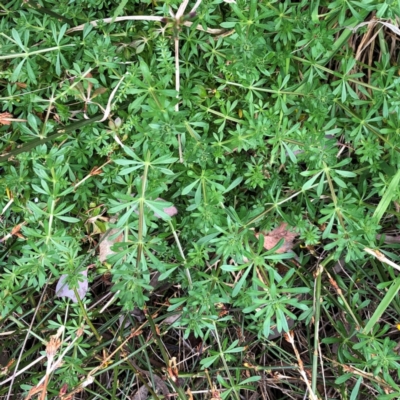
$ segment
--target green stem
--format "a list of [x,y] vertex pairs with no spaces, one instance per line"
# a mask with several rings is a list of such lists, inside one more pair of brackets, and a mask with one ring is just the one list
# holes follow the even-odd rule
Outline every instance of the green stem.
[[335,206],[335,212],[338,217],[340,224],[345,232],[346,232],[346,228],[344,223],[343,218],[337,203],[337,199],[332,180],[329,171],[331,170],[330,169],[325,162],[323,162],[324,168],[324,172],[327,178],[328,183],[330,190],[333,202]]
[[51,237],[52,226],[54,217],[54,212],[56,200],[53,198],[51,202],[51,207],[49,217],[48,229],[48,233],[46,239],[46,243],[47,245]]
[[[27,58],[33,55],[43,53],[49,53],[47,52],[58,50],[59,52],[61,48],[68,47],[73,47],[76,45],[72,44],[68,44],[68,45],[59,46],[43,49],[37,50],[30,52],[18,53],[14,53],[2,56],[0,56],[0,60],[10,59],[19,58]],[[8,37],[7,36],[1,33],[0,34],[0,35],[4,36]]]
[[318,365],[319,343],[319,329],[321,314],[321,304],[322,300],[321,295],[321,279],[322,273],[326,265],[333,260],[333,255],[331,255],[323,261],[318,268],[317,273],[315,284],[314,301],[314,349],[313,353],[312,374],[312,383],[311,387],[313,393],[317,393],[317,379]]
[[169,219],[168,222],[169,225],[176,242],[178,248],[182,258],[183,258],[184,262],[185,273],[186,273],[189,283],[190,288],[194,287],[193,286],[191,275],[189,270],[187,267],[186,263],[187,261],[182,248],[178,235],[177,235],[172,223]]
[[82,312],[84,318],[86,322],[89,326],[95,336],[99,343],[100,341],[101,343],[102,338],[92,323],[87,313],[84,305],[82,302],[78,292],[76,288],[72,289],[74,290],[75,297],[77,298],[79,306]]
[[233,379],[226,361],[222,347],[220,341],[216,324],[214,323],[214,331],[216,340],[220,354],[221,359],[222,361],[229,380],[234,394],[236,399],[236,400],[240,400],[240,397],[236,389]]
[[[147,310],[145,310],[146,316],[150,326],[151,330],[156,341],[158,345],[158,347],[164,360],[166,367],[168,367],[170,362],[170,361],[169,357],[161,340],[158,333],[154,322],[150,314]],[[171,379],[169,379],[170,384],[171,383],[178,395],[181,400],[185,400],[188,398],[187,397],[182,387],[179,386],[175,384],[175,382]]]
[[139,202],[139,210],[138,233],[138,240],[137,257],[137,261],[136,266],[138,270],[140,267],[140,263],[143,251],[143,241],[144,219],[144,205],[146,188],[147,184],[148,174],[150,163],[150,152],[148,151],[146,155],[146,159],[144,165],[144,171],[142,181],[141,196]]

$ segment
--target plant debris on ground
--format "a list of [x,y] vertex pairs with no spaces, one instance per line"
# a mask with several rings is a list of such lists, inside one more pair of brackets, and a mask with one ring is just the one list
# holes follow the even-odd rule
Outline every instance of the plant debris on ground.
[[5,399],[247,399],[400,399],[399,311],[400,219],[400,1],[311,0],[131,0],[11,0],[0,4],[0,396]]

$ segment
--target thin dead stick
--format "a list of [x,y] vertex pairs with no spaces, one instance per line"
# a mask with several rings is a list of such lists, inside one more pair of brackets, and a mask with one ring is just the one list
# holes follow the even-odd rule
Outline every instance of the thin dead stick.
[[191,8],[190,14],[195,13],[197,9],[200,5],[202,0],[197,0],[197,1],[192,9]]
[[113,296],[103,307],[100,311],[99,313],[101,314],[104,313],[105,310],[117,299],[118,295],[120,292],[120,290],[118,290]]
[[[45,358],[46,358],[46,355],[42,355],[31,363],[26,366],[15,373],[10,377],[0,382],[0,387],[9,382],[14,380],[15,378],[31,368],[31,367],[40,362]],[[15,332],[14,330],[13,334]]]
[[[50,359],[49,365],[48,365],[45,376],[41,379],[37,385],[37,387],[38,387],[47,380],[49,375],[61,366],[61,363],[68,351],[73,347],[75,342],[80,338],[81,334],[76,334],[75,338],[72,339],[70,343],[67,344],[67,346],[62,353],[55,362],[54,359],[54,354],[52,359]],[[71,337],[70,335],[69,340]]]
[[109,117],[111,110],[111,103],[120,85],[126,76],[127,75],[123,75],[113,90],[109,98],[106,108],[104,112],[104,115],[102,119],[97,122],[103,122]]
[[8,202],[4,207],[3,210],[0,215],[3,215],[8,209],[14,201],[14,197],[11,197],[11,198]]
[[183,16],[187,6],[189,2],[189,0],[183,0],[179,7],[175,17],[176,20],[180,19]]
[[61,326],[57,331],[56,335],[51,336],[49,341],[46,346],[47,365],[45,377],[41,379],[44,379],[43,384],[37,384],[36,390],[40,388],[43,389],[39,398],[40,400],[44,400],[46,399],[48,383],[50,378],[51,370],[54,361],[54,357],[57,352],[58,348],[60,347],[62,342],[60,338],[65,330],[64,326]]
[[112,159],[109,159],[103,164],[99,167],[95,167],[91,170],[89,174],[76,184],[73,186],[74,188],[75,189],[91,177],[95,175],[98,175],[103,172],[102,170],[104,166],[112,162]]
[[[99,22],[104,22],[102,23],[108,24],[114,22],[129,21],[133,20],[142,21],[157,21],[161,22],[165,19],[164,17],[156,16],[120,16],[122,17],[112,18],[108,18],[96,20],[88,22],[89,24],[93,26],[97,26]],[[83,30],[86,24],[82,24],[82,25],[77,26],[66,31],[67,34],[74,32],[81,31]]]
[[[217,29],[211,28],[207,28],[205,29],[201,26],[203,25],[197,25],[196,28],[197,30],[205,32],[210,34],[217,35],[221,35],[225,33],[229,33],[235,31],[233,30]],[[191,27],[193,24],[193,22],[191,21],[186,21],[182,24],[187,27]]]
[[312,388],[306,373],[304,369],[304,366],[299,353],[296,346],[294,342],[294,338],[292,330],[283,335],[287,341],[291,344],[296,356],[298,365],[298,369],[301,376],[306,385],[309,392],[309,399],[312,400],[318,400],[318,397],[313,393]]
[[27,120],[25,119],[13,118],[13,115],[7,112],[3,113],[0,113],[0,126],[3,125],[11,125],[11,122],[26,122]]
[[378,260],[391,266],[399,271],[400,271],[400,266],[395,263],[387,258],[385,255],[378,250],[373,250],[369,248],[364,248],[364,251],[378,259]]
[[[158,16],[121,16],[123,17],[118,17],[113,20],[113,18],[106,18],[102,20],[96,20],[88,22],[91,26],[97,26],[101,22],[108,24],[114,22],[131,21],[153,21],[164,22],[166,18]],[[217,35],[222,34],[227,31],[223,29],[203,28],[200,24],[196,26],[197,30],[209,33],[210,34]],[[84,31],[83,30],[86,24],[83,24],[72,28],[66,31],[67,34],[80,31]],[[184,21],[183,24],[184,26],[191,27],[194,23],[190,21]]]
[[374,20],[361,23],[355,26],[354,28],[350,27],[346,27],[346,29],[353,30],[351,31],[356,32],[360,27],[371,24],[371,22],[375,23],[376,24],[381,24],[385,26],[394,32],[395,34],[400,36],[400,30],[397,26],[385,21],[377,19],[374,19]]
[[9,400],[12,395],[12,390],[15,378],[19,374],[18,372],[18,368],[22,358],[23,353],[29,337],[31,333],[33,325],[36,319],[36,315],[42,303],[44,295],[45,295],[47,288],[48,284],[46,282],[46,284],[40,298],[37,306],[33,315],[32,320],[29,327],[26,335],[16,364],[15,371],[12,376],[11,379],[11,384],[10,384],[8,393],[6,399]]

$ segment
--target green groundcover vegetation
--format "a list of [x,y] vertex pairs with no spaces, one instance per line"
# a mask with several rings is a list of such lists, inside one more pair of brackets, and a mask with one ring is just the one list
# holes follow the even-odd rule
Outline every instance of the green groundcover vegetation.
[[2,398],[119,399],[393,399],[400,397],[399,315],[400,213],[400,97],[399,0],[283,0],[164,0],[14,0],[0,3],[0,365],[0,394]]

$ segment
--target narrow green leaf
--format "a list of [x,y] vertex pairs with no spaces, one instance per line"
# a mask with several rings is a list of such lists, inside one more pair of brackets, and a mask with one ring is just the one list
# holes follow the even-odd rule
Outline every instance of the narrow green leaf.
[[257,382],[261,380],[261,376],[253,376],[251,377],[250,377],[246,379],[245,380],[240,382],[240,385],[244,385],[250,383]]
[[65,216],[55,215],[55,217],[61,220],[66,222],[75,223],[76,223],[81,221],[77,218]]
[[117,159],[113,161],[119,165],[131,165],[133,164],[138,165],[138,164],[142,165],[143,163],[144,162],[140,162],[126,159]]
[[314,0],[313,2],[312,0],[311,6],[312,14],[311,12],[312,21],[316,23],[319,23],[318,9],[319,5],[319,0]]
[[252,268],[250,265],[247,270],[244,273],[241,278],[237,283],[234,288],[232,292],[232,297],[236,297],[242,288],[246,280],[248,275]]
[[43,189],[37,185],[33,184],[32,183],[32,187],[36,192],[41,193],[45,195],[49,195],[50,194]]
[[242,182],[243,178],[244,177],[239,177],[237,178],[229,185],[227,189],[225,189],[224,193],[226,193],[230,191],[240,184]]
[[174,268],[169,269],[166,271],[162,273],[161,274],[158,279],[161,281],[164,280],[169,277],[172,273],[178,269],[178,267],[174,267]]
[[378,322],[380,318],[392,302],[393,298],[397,295],[400,288],[400,276],[393,281],[392,286],[388,290],[377,308],[369,321],[362,331],[363,334],[368,334],[372,329]]
[[358,175],[355,173],[350,171],[336,170],[335,168],[335,173],[336,173],[344,177],[355,177]]
[[23,59],[17,66],[14,70],[12,75],[11,78],[12,81],[18,81],[18,77],[19,77],[23,66],[26,61],[26,59]]
[[119,171],[118,175],[124,176],[130,174],[132,172],[141,168],[143,168],[143,165],[140,164],[133,167],[127,168],[125,168],[120,171]]
[[363,377],[361,376],[360,375],[351,393],[350,400],[354,400],[358,399],[359,392],[360,386],[363,380]]
[[47,213],[41,209],[35,204],[32,202],[28,202],[28,206],[33,212],[38,214],[39,215],[48,215],[48,213]]
[[199,179],[196,180],[187,186],[182,190],[182,195],[187,195],[195,186],[199,181]]
[[154,165],[167,164],[171,164],[177,161],[179,159],[175,157],[171,157],[171,155],[165,155],[160,157],[155,160],[152,161],[153,166]]
[[21,39],[17,30],[13,28],[11,32],[13,38],[17,44],[22,50],[22,51],[26,51],[26,50],[22,43]]
[[245,347],[236,347],[238,348],[234,348],[226,350],[224,353],[236,353],[241,352],[245,350]]
[[315,175],[308,181],[303,185],[302,190],[305,191],[311,188],[315,182],[318,177],[322,174],[322,171],[319,172],[319,173]]
[[164,211],[164,207],[165,208],[173,206],[173,204],[168,202],[163,201],[145,200],[145,205],[151,209],[157,218],[161,218],[164,220],[169,220],[172,218]]
[[387,209],[395,194],[399,184],[400,180],[400,170],[398,170],[394,177],[392,179],[387,189],[377,207],[373,215],[373,216],[378,224],[380,221]]
[[202,368],[207,368],[213,364],[219,357],[219,355],[213,355],[215,356],[207,357],[205,358],[200,361],[200,363],[202,366]]
[[346,183],[343,180],[336,176],[332,176],[333,181],[340,187],[346,189],[344,188],[348,188],[347,187]]

